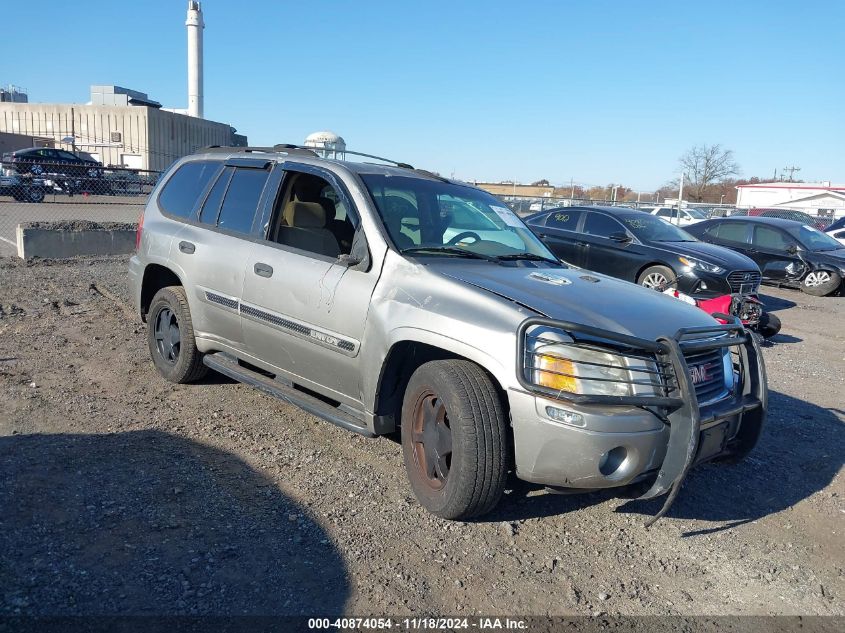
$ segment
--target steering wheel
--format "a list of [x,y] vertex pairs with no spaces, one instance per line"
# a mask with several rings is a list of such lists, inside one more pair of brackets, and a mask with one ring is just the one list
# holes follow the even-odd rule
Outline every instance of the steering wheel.
[[473,243],[481,240],[480,236],[476,233],[472,231],[464,231],[452,237],[447,243],[447,245],[456,245],[461,242],[468,238],[473,238]]

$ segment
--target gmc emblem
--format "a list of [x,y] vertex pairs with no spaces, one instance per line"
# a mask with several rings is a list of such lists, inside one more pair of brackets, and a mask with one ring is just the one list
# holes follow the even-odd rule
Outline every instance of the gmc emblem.
[[707,364],[690,367],[690,377],[694,386],[708,381],[710,377],[708,373],[710,365]]

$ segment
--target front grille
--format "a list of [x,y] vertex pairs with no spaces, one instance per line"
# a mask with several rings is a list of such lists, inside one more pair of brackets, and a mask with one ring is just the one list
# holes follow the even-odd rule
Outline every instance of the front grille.
[[699,403],[705,403],[717,398],[725,392],[725,382],[723,358],[724,350],[721,348],[685,354],[685,358]]
[[753,292],[757,290],[761,281],[761,274],[757,271],[734,271],[728,275],[727,279],[732,293],[739,293],[742,287],[750,285]]

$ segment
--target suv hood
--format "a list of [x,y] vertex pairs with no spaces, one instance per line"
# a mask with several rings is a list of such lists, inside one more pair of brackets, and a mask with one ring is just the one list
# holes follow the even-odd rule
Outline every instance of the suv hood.
[[741,270],[758,270],[757,264],[749,257],[725,247],[698,241],[696,242],[650,242],[653,246],[681,255],[687,255],[701,259],[709,263],[717,264],[728,271]]
[[669,296],[633,284],[581,269],[569,268],[540,268],[496,266],[481,262],[470,264],[463,262],[459,265],[455,263],[436,263],[427,266],[432,272],[487,291],[524,306],[546,317],[586,324],[652,340],[660,336],[672,336],[680,327],[713,326],[716,321],[702,310]]

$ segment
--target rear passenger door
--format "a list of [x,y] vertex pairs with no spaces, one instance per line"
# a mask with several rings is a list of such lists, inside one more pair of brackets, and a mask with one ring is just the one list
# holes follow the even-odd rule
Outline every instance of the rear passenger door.
[[245,341],[255,364],[357,410],[362,410],[359,353],[371,297],[381,269],[369,265],[370,259],[359,215],[346,186],[333,172],[315,166],[286,164],[282,181],[274,187],[273,200],[261,222],[263,234],[246,261],[241,310]]
[[557,257],[566,262],[579,267],[584,265],[586,243],[577,232],[582,213],[582,211],[563,208],[552,212],[546,216],[545,227],[533,227],[544,242]]
[[239,301],[243,288],[245,266],[254,243],[253,225],[270,172],[271,163],[260,159],[233,159],[222,165],[212,181],[201,194],[190,219],[175,236],[171,248],[171,258],[185,273],[183,277],[190,285],[187,290],[195,335],[211,343],[214,349],[235,352],[244,350],[244,339],[239,310]]

